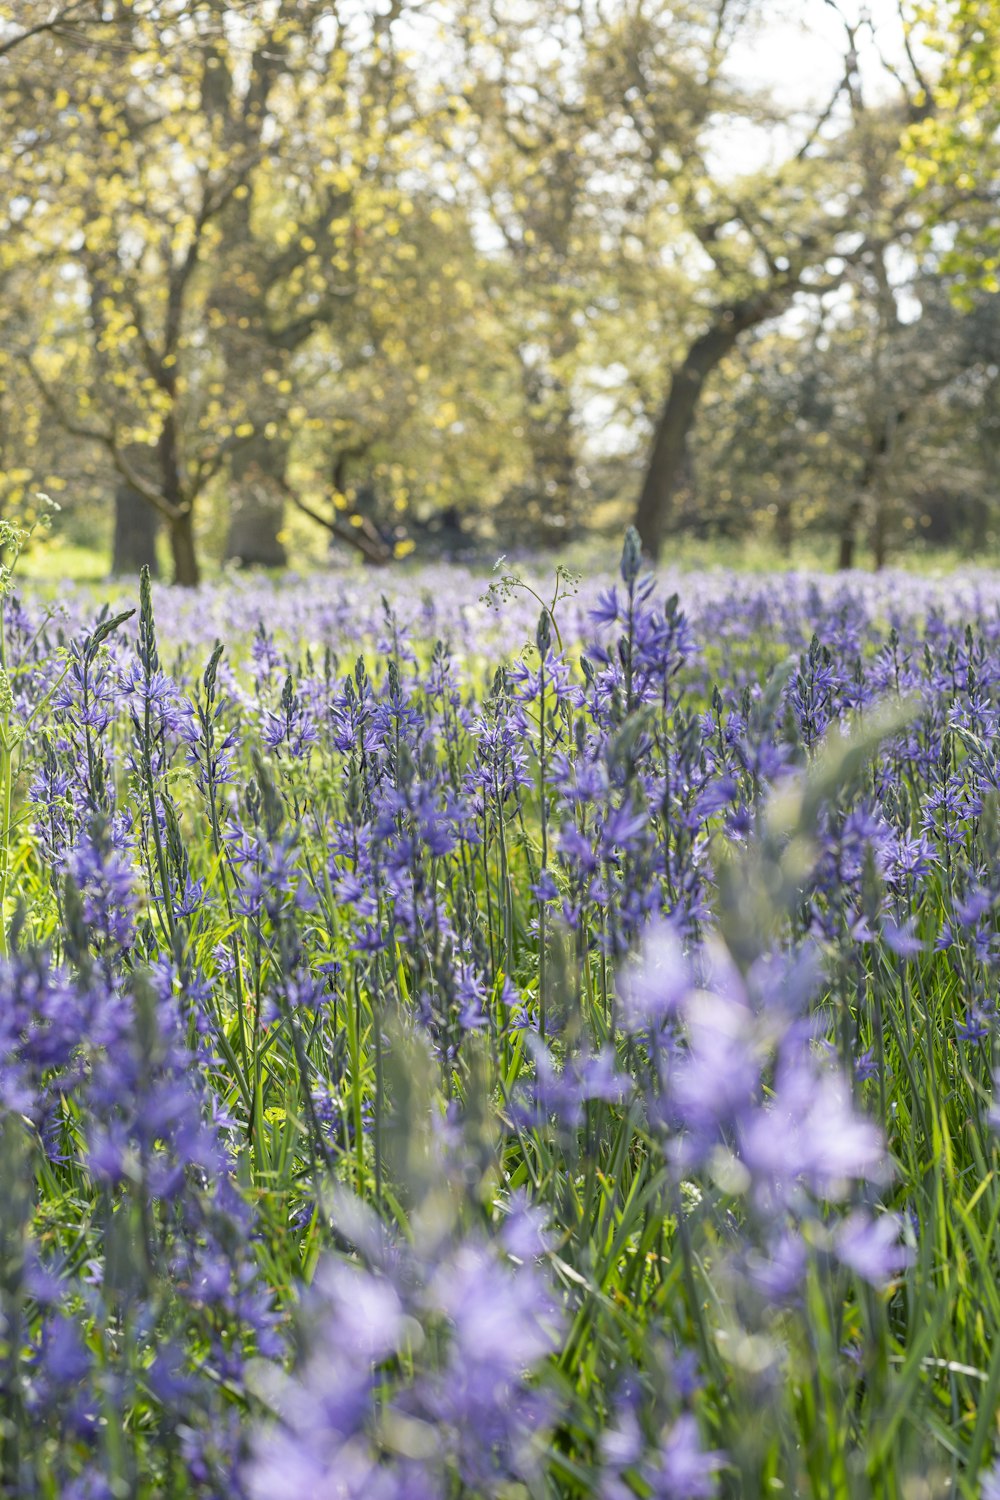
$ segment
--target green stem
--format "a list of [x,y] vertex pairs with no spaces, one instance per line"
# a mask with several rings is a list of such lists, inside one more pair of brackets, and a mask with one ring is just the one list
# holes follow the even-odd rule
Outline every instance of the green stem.
[[12,786],[12,763],[10,733],[11,692],[7,668],[6,625],[6,600],[0,602],[0,689],[3,693],[4,705],[0,718],[0,797],[2,801],[2,823],[0,827],[0,956],[6,959],[9,955],[9,943],[6,913],[6,901],[9,883]]

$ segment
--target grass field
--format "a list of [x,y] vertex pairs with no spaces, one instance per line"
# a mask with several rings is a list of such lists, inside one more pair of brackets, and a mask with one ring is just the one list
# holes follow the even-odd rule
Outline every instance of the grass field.
[[[768,535],[751,531],[742,539],[699,539],[688,534],[668,538],[664,547],[663,566],[690,572],[722,570],[756,573],[795,571],[830,572],[836,567],[837,545],[833,536],[802,536],[786,554]],[[506,550],[520,567],[552,572],[558,563],[587,576],[612,572],[621,546],[617,537],[596,535],[572,543],[550,558],[529,546],[519,558],[516,545],[505,539],[501,525],[495,541],[470,541],[469,560],[478,571],[488,572],[499,554]],[[85,545],[57,533],[26,551],[19,564],[19,576],[38,584],[67,580],[91,585],[106,582],[110,572],[110,541],[98,546]],[[971,547],[935,546],[913,539],[891,556],[890,570],[941,577],[971,567],[1000,568],[1000,545],[987,536]],[[288,540],[290,568],[301,575],[325,570],[330,560],[320,528],[305,522],[290,529]],[[232,571],[220,565],[215,548],[207,548],[201,560],[205,578],[212,583]],[[335,555],[334,568],[355,572],[365,567],[359,558],[344,548]],[[418,553],[389,569],[389,574],[417,575],[424,565]],[[161,576],[170,577],[169,549],[161,536],[159,552]],[[871,556],[863,546],[858,551],[858,571],[871,570]]]
[[994,1101],[1000,884],[1000,581],[986,574],[926,578],[677,572],[646,580],[631,539],[618,566],[542,583],[469,567],[216,580],[197,594],[127,584],[61,590],[31,556],[22,594],[5,598],[0,681],[0,987],[0,1491],[13,1496],[481,1497],[934,1496],[993,1494],[1000,1369],[998,1114]]

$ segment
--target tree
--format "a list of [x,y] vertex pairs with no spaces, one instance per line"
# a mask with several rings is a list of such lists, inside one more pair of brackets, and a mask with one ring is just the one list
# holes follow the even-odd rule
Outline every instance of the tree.
[[[767,9],[755,0],[629,0],[611,9],[596,3],[542,8],[520,40],[516,8],[493,4],[465,27],[474,80],[466,92],[478,128],[469,158],[486,211],[500,234],[496,278],[519,330],[535,488],[552,505],[553,491],[567,492],[583,451],[581,418],[597,369],[615,373],[616,393],[605,380],[602,392],[635,420],[638,405],[653,429],[635,520],[648,552],[658,552],[679,490],[691,479],[690,440],[706,384],[747,334],[840,285],[849,267],[869,250],[858,230],[858,188],[865,171],[858,120],[864,114],[856,52],[857,27],[848,28],[844,72],[831,96],[777,163],[740,176],[724,171],[715,148],[720,131],[790,129],[774,101],[738,82],[729,59]],[[909,205],[900,194],[878,234],[901,232]],[[646,350],[627,331],[640,309],[646,320]],[[651,332],[661,347],[655,395],[649,367]],[[907,118],[896,112],[896,141]]]
[[[718,0],[715,5],[624,8],[609,29],[602,49],[609,96],[619,98],[619,123],[631,133],[633,156],[646,165],[646,192],[668,196],[677,223],[704,269],[686,346],[667,374],[667,392],[656,420],[635,522],[648,552],[658,554],[688,457],[689,440],[707,382],[747,333],[787,312],[798,299],[822,295],[835,287],[868,247],[858,232],[856,144],[850,133],[854,122],[836,123],[837,102],[846,95],[855,118],[861,109],[855,36],[849,29],[844,73],[833,96],[778,166],[726,181],[711,167],[711,136],[721,122],[775,123],[771,110],[735,87],[727,73],[727,56],[755,9]],[[904,210],[896,205],[886,221],[898,230]]]
[[857,266],[841,294],[816,309],[812,324],[762,330],[721,366],[694,434],[693,451],[700,489],[715,498],[711,509],[678,514],[677,523],[686,528],[705,523],[728,535],[746,535],[770,527],[780,545],[788,547],[797,533],[832,542],[840,567],[857,566],[859,545],[866,536],[875,566],[883,565],[898,542],[924,536],[955,543],[984,525],[984,515],[996,496],[997,385],[995,355],[1000,299],[981,293],[971,314],[957,311],[938,272],[911,265],[905,277],[895,264],[889,317],[879,304],[884,294],[870,265]]
[[138,576],[145,566],[152,577],[157,578],[160,570],[157,549],[157,514],[120,474],[114,490],[114,524],[111,571],[115,575]]
[[[650,553],[685,515],[733,517],[723,489],[770,513],[786,543],[800,515],[793,440],[775,426],[753,477],[744,457],[773,400],[795,410],[823,496],[817,411],[826,406],[844,443],[839,523],[845,559],[866,524],[879,557],[905,520],[894,495],[915,427],[897,384],[897,351],[907,346],[898,297],[927,222],[947,226],[922,253],[929,278],[960,253],[962,234],[991,234],[989,195],[944,172],[915,186],[900,172],[900,139],[912,153],[952,105],[926,81],[926,32],[906,32],[902,66],[886,60],[887,99],[864,97],[858,54],[872,43],[864,26],[845,20],[843,74],[811,121],[791,121],[769,92],[740,81],[736,54],[770,13],[765,0],[473,0],[428,12],[419,0],[334,8],[325,0],[77,0],[26,0],[6,17],[0,0],[0,115],[9,188],[0,212],[0,485],[11,496],[69,481],[71,505],[115,498],[115,566],[154,559],[156,527],[164,527],[178,581],[196,581],[205,537],[223,539],[229,558],[279,566],[291,513],[376,562],[407,550],[435,512],[481,513],[481,530],[542,539],[611,516],[647,449],[637,520]],[[864,430],[830,398],[824,348],[804,350],[811,336],[829,343],[866,393]],[[771,160],[734,171],[718,141],[739,131],[770,145]],[[974,115],[953,106],[989,158],[989,99],[979,98]],[[725,444],[701,418],[707,405],[724,423],[739,485],[719,471]],[[944,34],[942,77],[955,65]]]
[[114,70],[86,40],[65,52],[51,122],[25,127],[23,120],[44,101],[45,61],[33,55],[4,99],[16,152],[17,189],[9,219],[18,247],[8,253],[26,301],[48,295],[48,317],[20,354],[43,404],[66,432],[103,448],[121,478],[166,524],[177,582],[197,583],[196,517],[201,500],[220,478],[281,493],[288,445],[309,414],[288,377],[289,362],[340,303],[353,300],[371,248],[381,256],[384,237],[376,221],[364,225],[359,217],[383,188],[372,183],[388,150],[399,152],[406,122],[396,69],[376,108],[370,88],[386,54],[384,26],[330,26],[329,8],[315,0],[284,0],[241,17],[238,28],[221,0],[191,6],[170,0],[122,22]]
[[6,62],[14,51],[25,43],[44,37],[66,38],[71,39],[85,32],[108,31],[120,17],[121,12],[108,14],[101,0],[67,0],[62,4],[43,3],[39,0],[17,0],[14,8],[8,3],[0,4],[0,62]]
[[589,119],[581,98],[579,67],[566,62],[579,53],[578,19],[565,5],[548,3],[534,7],[530,20],[503,6],[465,6],[456,21],[463,49],[470,188],[487,220],[491,241],[481,259],[481,280],[493,305],[503,309],[503,337],[519,387],[520,409],[517,431],[527,458],[525,477],[504,497],[509,523],[555,534],[571,520],[577,500],[580,437],[577,416],[579,350],[593,285],[597,225],[601,209],[588,149]]
[[[990,292],[1000,290],[1000,235],[996,210],[1000,185],[1000,3],[996,0],[930,0],[913,8],[908,31],[911,60],[919,47],[937,59],[935,71],[919,73],[919,106],[905,139],[906,154],[917,192],[935,191],[938,209],[934,217],[942,271],[962,277],[952,289],[957,298],[967,300],[975,288]],[[956,206],[967,209],[970,204],[979,204],[981,212],[954,214]]]

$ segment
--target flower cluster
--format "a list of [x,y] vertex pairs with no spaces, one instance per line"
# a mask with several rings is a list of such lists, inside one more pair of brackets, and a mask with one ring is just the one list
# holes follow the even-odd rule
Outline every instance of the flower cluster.
[[1000,587],[994,579],[645,577],[631,536],[616,576],[554,584],[508,572],[491,592],[457,568],[394,578],[381,599],[361,576],[277,584],[242,576],[188,598],[150,588],[97,617],[88,592],[68,592],[55,608],[5,595],[5,769],[11,805],[0,875],[0,1492],[78,1496],[668,1496],[962,1492],[996,1484],[993,1414],[1000,1373],[996,1048],[1000,1018]]

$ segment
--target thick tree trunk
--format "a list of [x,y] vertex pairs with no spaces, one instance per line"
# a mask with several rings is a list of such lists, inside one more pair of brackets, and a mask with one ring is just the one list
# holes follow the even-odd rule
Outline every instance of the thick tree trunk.
[[138,575],[143,566],[147,566],[152,577],[157,577],[159,572],[156,545],[159,522],[156,512],[123,478],[116,487],[114,496],[115,510],[112,562],[113,575]]
[[165,414],[156,448],[160,481],[160,496],[168,521],[168,531],[173,567],[173,584],[185,587],[196,587],[201,580],[195,540],[193,497],[185,493],[179,459],[179,434],[176,408],[172,406]]
[[673,371],[669,392],[654,431],[651,451],[634,520],[646,554],[655,559],[659,554],[681,478],[685,471],[689,439],[706,379],[734,347],[742,333],[775,315],[789,302],[797,287],[790,281],[720,310],[710,328],[690,345],[681,364]]
[[682,364],[673,373],[668,396],[655,429],[652,448],[635,516],[635,524],[647,555],[658,558],[681,477],[685,469],[689,438],[705,380],[735,344],[736,336],[717,326],[691,346]]
[[169,535],[173,565],[173,584],[185,587],[196,587],[200,581],[200,572],[196,550],[192,510],[185,510],[171,521]]
[[287,553],[280,536],[284,519],[284,473],[287,456],[286,445],[269,441],[262,434],[233,453],[230,465],[231,496],[230,518],[225,557],[244,566],[283,567],[287,566]]

